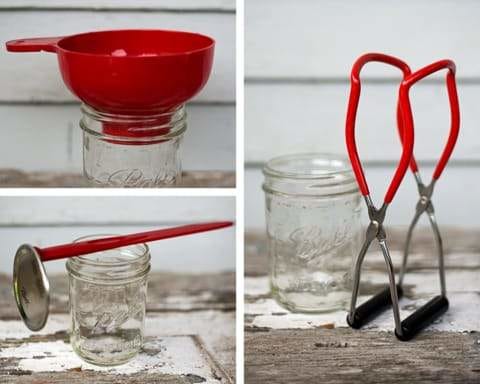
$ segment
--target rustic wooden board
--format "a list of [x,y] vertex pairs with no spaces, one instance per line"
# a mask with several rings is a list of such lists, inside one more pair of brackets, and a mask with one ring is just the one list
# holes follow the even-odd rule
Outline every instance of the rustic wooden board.
[[366,331],[356,332],[346,328],[330,330],[326,329],[306,330],[270,330],[245,333],[245,369],[246,383],[388,383],[480,383],[480,346],[478,333],[467,334],[451,333],[423,333],[412,343],[403,343],[395,340],[390,333]]
[[[9,40],[29,37],[54,36],[63,36],[97,30],[124,29],[172,29],[194,31],[212,36],[216,42],[214,63],[211,76],[204,89],[195,97],[195,101],[208,102],[231,102],[235,100],[235,13],[231,11],[214,13],[202,12],[178,12],[173,15],[169,12],[161,11],[135,12],[131,10],[118,10],[112,9],[99,12],[92,8],[85,10],[67,10],[46,9],[12,10],[4,9],[0,11],[0,38],[3,43]],[[46,53],[14,54],[0,49],[0,102],[62,102],[76,100],[63,83],[58,67],[56,55]]]
[[195,336],[180,336],[152,337],[146,338],[142,351],[135,359],[125,364],[115,367],[98,367],[82,361],[72,350],[68,341],[68,335],[64,332],[34,340],[24,339],[8,340],[1,342],[0,361],[2,361],[0,369],[0,378],[10,376],[17,379],[9,382],[23,382],[24,376],[30,376],[32,383],[44,382],[46,379],[50,382],[81,381],[87,378],[96,382],[100,380],[117,383],[122,379],[129,382],[132,377],[135,382],[139,382],[140,378],[147,382],[165,381],[176,383],[202,383],[229,382],[230,380],[219,367],[215,366],[199,338]]
[[[5,140],[0,140],[0,163],[2,169],[11,168],[27,171],[81,172],[83,165],[83,132],[79,125],[81,115],[79,103],[55,104],[34,104],[22,103],[0,104],[0,120],[9,133]],[[218,104],[193,103],[186,106],[187,120],[187,130],[183,137],[180,153],[183,169],[187,171],[202,171],[206,170],[231,171],[235,169],[235,105],[230,103]]]
[[[274,156],[285,154],[303,152],[320,152],[346,154],[344,132],[345,114],[350,86],[349,82],[339,83],[293,83],[247,83],[245,91],[245,125],[246,129],[245,142],[245,161],[250,162],[263,162]],[[362,161],[389,161],[395,164],[400,155],[401,148],[396,130],[395,114],[399,79],[390,83],[363,84],[360,105],[358,111],[356,133],[357,144]],[[447,138],[450,120],[447,92],[444,82],[432,83],[421,82],[412,89],[411,103],[415,121],[415,153],[418,160],[436,162]],[[476,111],[477,96],[480,92],[480,84],[458,84],[462,117],[461,134],[450,162],[461,161],[479,161],[480,140],[476,130],[478,119]],[[316,62],[318,68],[323,67]]]
[[[246,383],[264,382],[275,383],[308,382],[339,383],[358,382],[362,383],[409,382],[480,383],[480,288],[478,284],[480,277],[480,248],[478,244],[478,232],[444,228],[447,288],[450,305],[449,311],[410,343],[399,342],[393,334],[393,320],[391,311],[386,311],[360,331],[349,330],[345,320],[346,309],[316,315],[290,312],[280,306],[270,295],[267,273],[267,249],[264,235],[258,232],[246,233],[245,328]],[[426,228],[421,228],[416,235],[410,262],[411,270],[405,279],[405,296],[400,302],[401,316],[405,318],[438,291],[438,272],[430,234]],[[359,303],[388,283],[381,254],[373,248],[366,257],[360,292]],[[404,229],[389,228],[389,237],[393,262],[398,266],[402,256],[401,249],[404,237]]]
[[[202,274],[197,278],[188,274],[176,274],[160,272],[153,272],[149,274],[148,289],[147,312],[191,312],[207,310],[234,311],[235,307],[235,274],[231,272],[212,274]],[[50,308],[51,313],[68,313],[68,280],[66,274],[50,276],[51,297]],[[0,273],[0,320],[10,320],[19,318],[18,311],[12,293],[11,277]]]
[[[446,268],[480,268],[480,244],[478,240],[480,236],[480,230],[463,230],[446,227],[442,229]],[[245,276],[266,276],[268,272],[267,244],[264,232],[260,231],[247,231],[245,237]],[[412,255],[409,259],[409,265],[416,269],[434,265],[434,259],[428,259],[434,251],[432,234],[428,228],[422,228],[414,233],[412,244]],[[405,229],[393,227],[388,229],[388,242],[392,258],[397,267],[401,259],[401,252],[405,236]],[[364,264],[366,268],[373,268],[384,271],[382,255],[377,252],[370,252],[366,258]],[[372,243],[373,250],[376,245]]]
[[149,280],[149,290],[145,331],[146,342],[139,356],[127,364],[116,367],[102,368],[82,362],[72,351],[68,343],[67,329],[69,322],[66,276],[62,275],[51,276],[52,301],[51,306],[52,312],[45,328],[39,332],[31,332],[18,320],[11,291],[11,278],[0,274],[0,382],[13,383],[55,383],[72,382],[119,383],[123,382],[142,383],[164,382],[169,383],[233,383],[235,370],[235,293],[234,273],[191,275],[182,275],[167,273],[152,273]]
[[199,2],[195,0],[138,0],[134,1],[128,0],[50,0],[4,0],[0,5],[0,9],[5,9],[10,10],[14,9],[21,10],[29,10],[33,9],[42,10],[68,10],[68,9],[105,11],[108,10],[121,10],[137,12],[146,11],[150,11],[205,12],[235,12],[235,0],[203,0]]
[[[54,188],[63,187],[89,187],[85,178],[81,174],[75,173],[37,172],[26,172],[14,169],[0,169],[0,187],[20,187],[24,188],[33,187],[50,187]],[[174,188],[182,187],[203,188],[207,187],[228,188],[235,187],[235,172],[223,171],[194,171],[190,172],[184,172],[181,185],[175,185]]]
[[[27,240],[39,246],[51,245],[58,241],[71,241],[85,234],[77,231],[82,227],[101,227],[117,227],[114,233],[125,233],[120,227],[146,227],[145,230],[176,225],[188,224],[193,222],[223,220],[235,220],[235,205],[234,196],[179,196],[168,193],[168,196],[160,196],[152,191],[148,191],[140,198],[135,194],[127,194],[120,196],[112,196],[108,190],[98,190],[85,196],[74,196],[61,193],[33,196],[29,196],[25,193],[14,195],[8,192],[0,200],[0,228],[8,228],[57,227],[58,231],[65,230],[65,236],[56,236],[54,232],[49,236],[34,236]],[[107,233],[112,228],[107,228],[100,233]],[[5,234],[3,241],[11,234]],[[2,248],[3,253],[8,249]]]
[[[474,230],[479,227],[480,206],[474,203],[480,195],[480,179],[475,175],[480,174],[480,164],[472,163],[456,164],[450,163],[447,167],[436,186],[433,199],[435,205],[437,218],[442,230],[449,226],[467,227]],[[246,221],[245,226],[248,228],[261,229],[265,228],[265,195],[261,187],[264,180],[264,176],[261,171],[261,166],[245,168],[245,199]],[[405,226],[409,225],[415,211],[415,207],[418,197],[418,191],[412,174],[407,174],[399,188],[394,200],[390,206],[386,220],[387,229],[394,226]],[[368,182],[371,187],[372,200],[377,204],[382,201],[384,193],[387,189],[396,165],[394,162],[381,164],[368,164],[364,168]],[[434,170],[435,164],[420,164],[421,173],[424,180],[429,180]],[[420,226],[429,225],[426,215],[420,219]],[[363,222],[368,223],[368,216],[363,203]],[[462,201],[470,203],[466,204],[460,203],[460,196]]]
[[[305,0],[246,0],[245,18],[246,76],[250,79],[347,79],[351,64],[361,54],[367,52],[385,52],[402,58],[415,68],[443,58],[453,58],[458,66],[458,77],[479,78],[477,50],[473,49],[480,41],[476,32],[480,5],[476,0],[465,0],[460,3],[454,0],[436,1],[434,8],[430,0],[406,0],[393,4],[380,0],[317,1]],[[397,76],[398,70],[377,64],[374,72],[382,71],[382,78]],[[365,76],[373,74],[366,67]],[[322,108],[322,104],[317,104],[317,108]],[[298,110],[299,114],[305,110]]]

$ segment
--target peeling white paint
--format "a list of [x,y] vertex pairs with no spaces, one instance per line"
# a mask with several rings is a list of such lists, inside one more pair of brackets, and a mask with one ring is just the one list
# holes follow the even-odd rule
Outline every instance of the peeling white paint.
[[17,366],[7,368],[25,370],[36,372],[57,372],[72,369],[90,370],[98,372],[107,372],[111,374],[132,374],[140,372],[148,373],[180,375],[194,374],[205,378],[207,383],[218,383],[213,374],[209,363],[191,336],[169,336],[146,341],[144,348],[148,350],[154,349],[161,351],[152,356],[143,352],[126,364],[114,367],[100,367],[82,361],[72,350],[68,344],[61,341],[49,342],[29,342],[21,345],[0,350],[0,358],[12,358],[20,359]]
[[[276,329],[310,329],[320,327],[347,327],[346,316],[348,308],[342,310],[320,314],[306,314],[292,313],[282,307],[272,298],[264,298],[269,292],[268,277],[251,277],[245,279],[245,287],[246,293],[249,297],[249,301],[245,303],[245,313],[254,317],[248,325]],[[429,330],[461,332],[476,331],[480,330],[480,294],[474,290],[478,287],[479,275],[480,271],[474,271],[451,271],[447,276],[447,286],[450,309],[444,316],[429,327]],[[406,317],[413,312],[415,307],[419,307],[428,301],[437,291],[432,287],[434,280],[438,280],[437,273],[433,272],[415,273],[407,277],[406,284],[415,284],[417,288],[414,289],[415,299],[402,298],[400,302],[402,319]],[[363,329],[376,329],[380,331],[388,331],[393,329],[394,325],[392,312],[387,310]],[[373,273],[369,275],[368,281],[378,283],[382,282],[380,273]],[[368,296],[359,296],[359,304],[368,299]],[[255,296],[260,296],[256,300]]]
[[[407,273],[404,283],[407,286],[414,286],[413,291],[415,295],[419,297],[431,295],[439,292],[439,273],[435,270],[423,270],[421,271],[412,271]],[[464,270],[446,270],[446,276],[447,292],[475,292],[479,290],[480,273],[480,269]],[[245,294],[248,296],[255,296],[268,295],[270,292],[268,275],[259,277],[245,277]],[[375,284],[388,284],[388,276],[386,272],[364,270],[361,277],[361,282],[367,282]],[[479,255],[471,254],[471,258],[478,258]],[[362,289],[360,284],[360,291]]]
[[260,277],[245,277],[245,295],[250,296],[256,296],[267,295],[270,293],[269,282],[269,276],[262,276]]
[[[235,357],[231,350],[235,342],[235,313],[210,310],[184,313],[149,313],[146,319],[145,332],[146,337],[157,337],[161,331],[161,337],[167,337],[192,334],[199,335],[208,351],[222,364],[228,363],[233,366]],[[70,316],[66,314],[51,314],[45,327],[39,332],[31,332],[20,320],[0,321],[0,340],[29,338],[34,335],[47,335],[66,330],[70,322]],[[71,352],[70,345],[57,340],[58,349],[61,346]],[[35,345],[40,343],[28,343],[28,345]],[[40,360],[44,362],[45,358]]]

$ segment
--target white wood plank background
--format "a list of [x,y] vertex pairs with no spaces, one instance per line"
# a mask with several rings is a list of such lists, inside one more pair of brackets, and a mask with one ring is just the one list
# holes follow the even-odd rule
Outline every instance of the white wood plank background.
[[13,9],[26,9],[33,8],[46,9],[44,8],[57,9],[73,8],[80,9],[104,9],[163,10],[173,10],[177,11],[194,10],[213,10],[217,11],[221,10],[230,11],[235,11],[235,0],[203,0],[200,2],[196,0],[137,0],[133,2],[129,0],[39,0],[3,0],[0,4],[0,8]]
[[[480,193],[480,184],[474,176],[479,173],[476,167],[464,166],[447,168],[437,185],[432,199],[440,229],[449,226],[464,228],[479,228],[479,209],[476,202]],[[264,193],[261,188],[264,177],[260,170],[255,168],[249,168],[245,174],[246,191],[245,196],[245,224],[246,228],[252,228],[261,229],[265,228],[264,199]],[[409,225],[415,211],[415,206],[418,199],[418,193],[412,175],[407,174],[394,199],[389,208],[385,224],[389,226],[405,226]],[[385,166],[371,166],[365,169],[366,175],[369,182],[372,197],[377,205],[381,204],[393,171],[393,167]],[[425,175],[432,175],[433,167],[429,166],[422,169]],[[419,226],[430,226],[426,216],[419,221]],[[363,223],[368,224],[367,209],[363,209]]]
[[[344,122],[349,89],[349,84],[253,84],[248,86],[246,101],[246,150],[248,162],[264,162],[275,155],[300,152],[322,152],[345,153]],[[371,162],[394,162],[398,160],[401,148],[396,128],[395,115],[397,84],[368,84],[362,87],[362,97],[357,116],[356,135],[361,158]],[[445,144],[450,125],[450,116],[446,90],[443,83],[422,85],[411,90],[411,102],[415,120],[415,153],[418,160],[436,162]],[[479,85],[460,86],[459,93],[462,115],[461,132],[451,161],[480,161],[480,110],[478,106]]]
[[[144,29],[152,28],[188,30],[206,34],[213,37],[216,41],[215,56],[213,70],[209,81],[197,98],[198,101],[211,102],[233,102],[235,97],[235,13],[221,13],[189,12],[173,14],[161,11],[143,12],[118,12],[113,9],[107,12],[89,11],[57,11],[53,10],[43,11],[30,10],[12,11],[0,9],[0,40],[4,42],[13,39],[47,36],[60,36],[96,30],[139,28]],[[47,53],[8,53],[3,47],[0,51],[0,101],[71,101],[75,99],[63,84],[58,68],[56,55]]]
[[[204,221],[223,220],[235,220],[235,204],[234,197],[52,197],[1,197],[0,202],[0,249],[2,256],[0,260],[0,272],[11,272],[15,251],[23,242],[42,247],[72,241],[79,237],[94,234],[125,234],[165,227]],[[161,271],[192,272],[196,273],[235,270],[235,227],[211,232],[151,243],[152,269]],[[64,261],[46,263],[48,273],[65,271]]]
[[[473,0],[456,1],[452,0],[408,0],[393,2],[378,0],[347,0],[343,1],[327,0],[320,1],[310,0],[246,0],[245,13],[246,76],[250,78],[347,78],[353,61],[364,52],[375,51],[393,54],[405,59],[414,67],[419,67],[439,58],[452,57],[459,65],[459,76],[463,78],[477,78],[480,72],[477,47],[480,42],[478,31],[478,19],[480,15],[480,2]],[[377,71],[383,75],[387,73],[380,68],[373,73],[369,70],[364,73],[378,77]]]
[[[146,317],[145,332],[147,346],[159,341],[159,334],[163,344],[162,361],[167,362],[159,365],[157,360],[143,353],[130,362],[116,368],[108,367],[113,374],[133,374],[146,368],[154,372],[158,372],[160,367],[167,373],[188,373],[192,371],[197,374],[202,373],[207,383],[219,383],[219,379],[211,369],[203,350],[199,350],[199,345],[191,344],[191,335],[198,335],[203,346],[219,360],[221,364],[232,364],[230,351],[224,349],[235,337],[235,312],[203,311],[193,312],[167,312],[159,314],[151,313]],[[5,347],[0,353],[1,357],[6,358],[12,355],[22,359],[20,366],[27,367],[34,371],[50,371],[61,372],[69,368],[82,366],[83,369],[99,371],[106,369],[81,362],[66,343],[53,341],[40,343],[23,343],[20,349]],[[21,321],[6,320],[0,321],[0,337],[4,339],[25,338],[35,335],[46,335],[65,331],[65,325],[69,323],[71,317],[67,314],[50,314],[47,324],[41,331],[33,333],[27,329]],[[45,364],[35,364],[34,356],[43,355],[45,351],[50,351],[54,353],[45,353]]]
[[[183,165],[185,170],[219,170],[232,171],[235,167],[235,0],[207,0],[199,2],[188,0],[146,0],[136,1],[128,0],[48,1],[26,0],[18,1],[8,0],[0,2],[0,43],[17,38],[51,35],[65,35],[93,30],[129,28],[156,28],[190,30],[211,35],[216,41],[216,51],[213,71],[207,86],[188,106],[189,128],[186,134],[183,149]],[[24,54],[12,54],[1,48],[0,53],[0,132],[10,131],[0,142],[0,168],[15,168],[25,171],[82,171],[81,132],[78,126],[80,112],[74,98],[62,83],[55,55],[42,53]]]
[[[349,76],[352,63],[360,54],[368,52],[384,52],[403,58],[414,69],[439,59],[452,58],[457,64],[457,76],[462,122],[459,139],[447,169],[436,189],[434,199],[441,224],[471,227],[477,226],[480,209],[476,203],[480,189],[480,148],[478,95],[480,91],[480,68],[477,64],[479,36],[477,32],[480,13],[480,3],[468,0],[458,2],[451,0],[386,2],[378,0],[317,1],[303,0],[292,2],[285,0],[246,0],[246,106],[246,151],[246,226],[264,228],[261,166],[270,158],[278,155],[308,151],[345,154],[344,125],[349,88]],[[366,161],[371,189],[378,200],[382,197],[397,161],[400,148],[395,125],[395,102],[400,77],[397,70],[373,63],[362,74],[365,80],[357,121],[357,139],[362,160]],[[448,100],[442,74],[415,86],[410,95],[416,124],[415,154],[424,166],[425,180],[429,178],[445,142],[449,126]],[[411,178],[408,174],[389,212],[388,222],[392,225],[407,225],[410,221],[417,195]]]
[[[29,171],[64,171],[81,172],[83,166],[82,151],[82,131],[79,126],[79,121],[81,114],[78,105],[4,105],[0,105],[0,120],[4,130],[9,130],[9,134],[0,141],[0,163],[2,168],[14,168]],[[187,170],[235,170],[235,107],[226,105],[205,105],[193,104],[188,106],[187,113],[187,131],[184,136],[182,155],[183,168]]]

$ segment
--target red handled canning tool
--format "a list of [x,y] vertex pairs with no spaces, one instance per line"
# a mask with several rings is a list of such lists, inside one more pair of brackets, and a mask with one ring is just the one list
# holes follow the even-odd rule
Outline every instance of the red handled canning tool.
[[19,247],[15,256],[13,274],[13,286],[15,299],[22,318],[29,329],[36,331],[42,329],[46,322],[49,311],[49,284],[47,275],[42,262],[79,256],[132,245],[182,236],[229,227],[234,224],[229,221],[216,222],[204,223],[181,226],[127,235],[102,238],[90,240],[86,240],[44,248],[40,248],[25,244]]
[[[210,37],[195,33],[167,30],[110,30],[85,33],[62,37],[27,38],[6,42],[6,49],[11,52],[38,52],[42,51],[56,53],[63,81],[69,90],[80,100],[100,113],[127,116],[132,116],[131,121],[125,120],[121,122],[105,119],[103,126],[103,133],[118,138],[110,141],[131,145],[152,143],[152,137],[163,136],[169,133],[171,124],[182,112],[179,108],[198,93],[206,83],[212,70],[215,41]],[[136,116],[148,116],[139,122]],[[136,137],[141,141],[131,141]],[[120,142],[118,137],[126,138]]]
[[212,67],[215,41],[210,37],[195,33],[166,30],[114,30],[84,33],[63,37],[32,38],[9,41],[5,44],[9,52],[37,52],[42,51],[56,53],[63,80],[70,91],[86,104],[102,112],[126,114],[146,114],[144,112],[169,110],[183,104],[199,92],[207,82]]
[[[383,310],[392,305],[395,323],[395,334],[400,340],[407,341],[414,337],[418,332],[444,313],[448,308],[448,301],[446,295],[442,243],[435,217],[431,198],[435,182],[440,176],[453,150],[459,132],[459,109],[455,81],[455,64],[449,60],[443,60],[432,64],[412,73],[407,64],[399,59],[381,54],[369,54],[359,57],[353,67],[351,77],[351,91],[347,113],[346,128],[346,139],[348,152],[359,187],[367,205],[370,221],[366,234],[366,238],[355,264],[352,298],[347,321],[352,328],[359,328],[376,316]],[[378,210],[371,200],[368,187],[359,158],[355,141],[355,121],[360,93],[360,70],[369,61],[377,61],[392,65],[403,71],[403,80],[399,89],[399,99],[397,107],[397,124],[403,148],[401,157],[392,181],[386,193],[382,207]],[[422,183],[413,153],[414,134],[413,121],[409,97],[409,91],[413,84],[431,74],[445,68],[448,68],[447,85],[452,119],[449,139],[436,168],[431,182],[427,187]],[[413,228],[423,212],[427,212],[435,236],[439,254],[439,264],[441,288],[441,295],[435,297],[404,320],[400,319],[398,299],[403,295],[402,286]],[[416,178],[420,196],[415,215],[408,232],[399,284],[395,284],[395,275],[386,240],[386,235],[383,225],[387,208],[391,202],[407,170],[409,165]],[[361,268],[366,253],[374,238],[377,238],[386,263],[389,277],[389,286],[356,308]]]

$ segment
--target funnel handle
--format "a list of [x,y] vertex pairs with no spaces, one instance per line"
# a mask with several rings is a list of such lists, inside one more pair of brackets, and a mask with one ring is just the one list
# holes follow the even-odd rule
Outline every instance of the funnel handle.
[[7,51],[12,52],[38,52],[42,51],[56,53],[58,49],[58,42],[64,37],[44,37],[42,38],[30,38],[13,40],[6,42],[6,47]]

